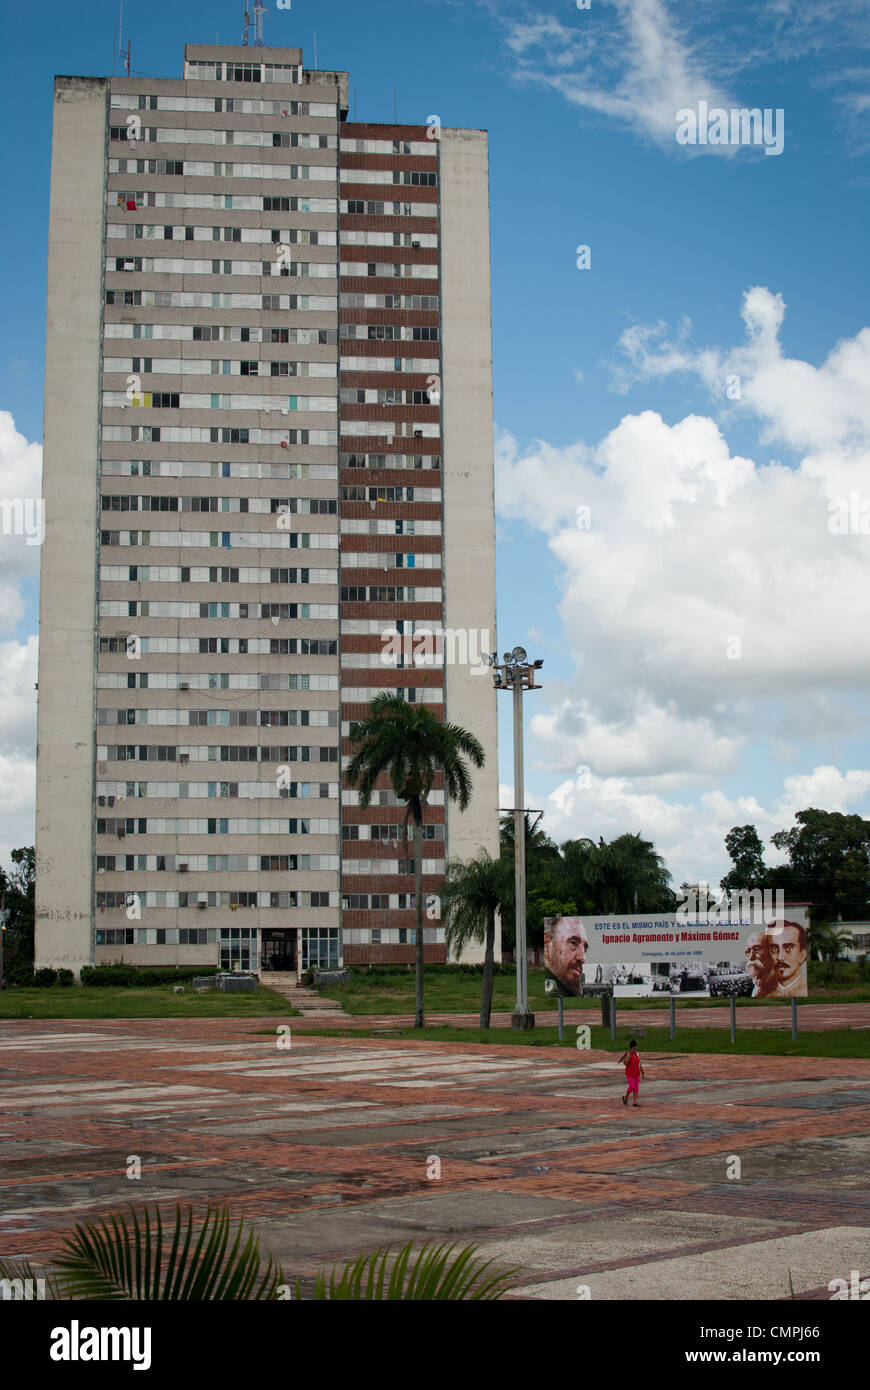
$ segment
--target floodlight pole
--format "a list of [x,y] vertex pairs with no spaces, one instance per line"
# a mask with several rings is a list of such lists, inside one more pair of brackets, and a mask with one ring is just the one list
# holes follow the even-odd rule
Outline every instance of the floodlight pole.
[[520,661],[512,654],[505,654],[504,664],[498,666],[496,653],[492,654],[493,679],[497,689],[513,689],[514,739],[514,802],[516,945],[517,1002],[511,1018],[511,1025],[514,1030],[527,1031],[535,1028],[535,1017],[528,1004],[526,924],[526,857],[525,834],[523,724],[523,691],[541,688],[535,682],[535,673],[543,662],[528,663],[522,649],[513,649],[523,657]]

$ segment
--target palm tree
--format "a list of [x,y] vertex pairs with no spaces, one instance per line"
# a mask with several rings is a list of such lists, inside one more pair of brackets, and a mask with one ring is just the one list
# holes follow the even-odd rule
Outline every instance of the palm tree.
[[494,969],[495,915],[510,897],[504,861],[493,859],[484,848],[477,857],[468,862],[452,861],[448,866],[443,890],[442,913],[446,923],[446,940],[451,952],[458,955],[469,942],[485,942],[480,1019],[480,1027],[487,1030],[490,1025]]
[[842,953],[854,948],[855,944],[854,936],[847,931],[843,931],[837,923],[819,922],[810,924],[807,934],[808,955],[810,959],[816,958],[826,961],[836,961]]
[[447,801],[455,801],[461,811],[468,808],[472,786],[466,759],[479,769],[485,762],[484,748],[473,734],[459,726],[438,721],[424,706],[411,704],[385,692],[371,701],[368,717],[351,725],[348,738],[356,748],[345,774],[349,785],[358,787],[360,807],[368,807],[379,777],[388,774],[396,797],[405,804],[405,836],[407,844],[409,824],[414,823],[414,847],[416,926],[415,991],[415,1027],[424,1027],[424,982],[422,865],[422,831],[424,810],[438,772],[443,774]]
[[562,845],[568,886],[575,896],[583,896],[584,890],[594,903],[593,911],[603,913],[645,912],[671,910],[675,904],[675,896],[669,887],[670,875],[661,856],[655,853],[654,845],[637,834],[626,833],[607,843],[601,838],[597,845],[589,838],[566,842]]

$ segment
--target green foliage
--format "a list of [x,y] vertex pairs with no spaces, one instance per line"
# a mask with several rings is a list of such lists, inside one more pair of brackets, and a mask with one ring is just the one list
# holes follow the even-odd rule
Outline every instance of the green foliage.
[[65,968],[59,968],[57,971],[57,985],[64,987],[72,987],[75,983],[75,977],[72,970]]
[[138,967],[130,964],[119,963],[110,965],[84,966],[81,971],[81,984],[91,987],[103,987],[138,988],[183,983],[193,978],[217,973],[215,967],[200,967],[196,966],[175,968]]
[[[55,1273],[37,1272],[27,1260],[0,1260],[0,1279],[44,1279],[51,1300],[144,1301],[269,1301],[283,1298],[289,1288],[279,1263],[269,1254],[261,1255],[254,1231],[241,1220],[233,1235],[228,1207],[208,1210],[196,1232],[191,1208],[176,1207],[173,1228],[164,1230],[160,1207],[145,1207],[141,1213],[131,1206],[130,1215],[111,1213],[107,1219],[77,1224],[64,1239],[63,1253],[55,1260]],[[473,1246],[462,1247],[454,1257],[455,1245],[431,1247],[428,1241],[414,1254],[412,1241],[394,1254],[389,1247],[363,1256],[327,1276],[324,1272],[315,1280],[314,1301],[494,1301],[501,1298],[516,1270],[494,1271],[491,1261],[480,1261]],[[300,1280],[296,1280],[296,1298],[300,1299]]]
[[870,820],[857,815],[809,808],[795,814],[797,825],[772,836],[772,844],[788,853],[789,865],[774,870],[769,876],[775,886],[782,886],[787,896],[812,903],[812,919],[826,921],[862,919],[866,916],[870,899]]
[[318,1275],[315,1286],[315,1300],[322,1301],[495,1301],[502,1297],[516,1271],[493,1271],[491,1261],[483,1261],[476,1257],[474,1245],[463,1247],[453,1259],[455,1245],[431,1246],[428,1241],[419,1249],[412,1262],[413,1242],[409,1242],[398,1251],[388,1273],[391,1252],[388,1247],[347,1263],[342,1271],[333,1270],[328,1279],[325,1273]]
[[82,985],[90,987],[129,987],[133,985],[137,973],[136,966],[116,964],[115,965],[83,966],[80,973]]
[[4,978],[7,984],[15,986],[33,986],[33,967],[32,960],[14,959],[10,964],[4,963]]
[[141,1221],[136,1209],[131,1207],[129,1220],[125,1214],[112,1214],[107,1221],[77,1223],[71,1236],[65,1237],[65,1251],[55,1262],[64,1296],[73,1299],[175,1301],[232,1301],[274,1299],[283,1280],[282,1270],[271,1255],[264,1261],[252,1229],[246,1233],[244,1221],[240,1222],[231,1245],[231,1223],[228,1207],[217,1210],[209,1207],[195,1240],[192,1210],[188,1208],[185,1218],[177,1205],[173,1230],[165,1235],[159,1206],[152,1210],[145,1206]]
[[865,977],[860,962],[828,960],[823,961],[811,960],[808,963],[808,985],[810,989],[820,985],[857,983]]
[[9,982],[23,983],[22,966],[27,972],[27,983],[31,980],[34,958],[35,880],[35,851],[32,846],[13,849],[11,853],[13,868],[8,873],[0,869],[0,895],[5,894],[5,906],[10,915],[4,938],[4,975]]
[[32,982],[35,987],[42,988],[52,987],[58,982],[58,973],[55,969],[44,967],[35,971]]
[[725,837],[725,846],[734,866],[720,882],[721,888],[728,891],[757,888],[764,884],[766,873],[763,856],[763,845],[755,827],[751,824],[732,828]]

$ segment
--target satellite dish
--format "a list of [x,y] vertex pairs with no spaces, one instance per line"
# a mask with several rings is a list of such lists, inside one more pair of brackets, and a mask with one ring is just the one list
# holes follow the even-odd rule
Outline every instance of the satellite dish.
[[527,653],[525,649],[520,646],[516,646],[513,650],[511,654],[513,661],[518,663],[525,662],[527,658]]

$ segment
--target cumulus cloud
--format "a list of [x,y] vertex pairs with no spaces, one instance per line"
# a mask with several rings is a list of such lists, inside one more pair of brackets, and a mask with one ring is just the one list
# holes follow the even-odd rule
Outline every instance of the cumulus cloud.
[[[690,348],[688,327],[655,346],[637,332],[627,340],[636,374],[649,380],[681,369],[712,385],[739,371],[746,419],[766,436],[804,447],[793,466],[732,454],[724,432],[729,423],[696,413],[670,425],[654,410],[626,416],[596,446],[580,442],[560,450],[540,440],[525,450],[512,435],[501,433],[497,449],[497,504],[501,517],[524,521],[542,532],[557,563],[558,605],[566,646],[576,655],[578,674],[530,719],[536,765],[565,778],[549,800],[564,833],[581,833],[572,818],[593,813],[594,834],[642,828],[704,865],[722,855],[722,836],[734,824],[760,818],[759,831],[782,829],[796,809],[814,803],[836,810],[870,792],[870,773],[829,768],[794,772],[771,811],[723,796],[715,784],[740,771],[751,746],[766,739],[773,759],[792,761],[803,744],[859,735],[867,726],[870,532],[870,330],[837,344],[819,366],[785,357],[778,339],[786,310],[782,298],[759,286],[744,296],[745,344],[730,350]],[[848,496],[869,498],[865,511],[851,509],[852,528],[834,525],[833,503]],[[684,806],[665,799],[680,788],[694,792]],[[591,791],[575,777],[579,766],[588,767]]]
[[0,642],[0,864],[10,867],[9,850],[34,841],[37,649],[36,634],[15,641],[14,635],[25,612],[23,585],[39,578],[40,544],[28,544],[28,537],[36,541],[40,532],[38,504],[41,498],[42,447],[25,439],[16,429],[11,413],[0,410],[0,630],[10,638]]
[[41,500],[42,446],[28,441],[16,430],[12,415],[7,411],[0,411],[0,632],[13,633],[25,612],[20,587],[23,580],[39,578],[40,540],[44,515]]
[[[724,847],[725,836],[734,825],[754,824],[764,845],[765,862],[771,867],[787,861],[787,856],[769,843],[773,833],[793,827],[795,813],[811,805],[834,811],[853,812],[870,790],[870,769],[841,772],[833,766],[819,766],[808,773],[786,778],[767,806],[752,795],[733,797],[719,790],[706,791],[696,799],[668,799],[656,791],[636,788],[628,778],[579,775],[565,780],[548,793],[532,789],[527,795],[527,803],[545,810],[542,828],[558,843],[585,836],[610,840],[624,833],[639,833],[652,840],[672,875],[673,885],[703,880],[716,885],[732,866]],[[510,787],[502,787],[502,798],[512,796]]]
[[757,285],[743,295],[742,316],[746,330],[746,343],[727,351],[711,348],[694,348],[690,342],[692,325],[685,319],[672,339],[668,337],[666,324],[633,324],[620,336],[619,349],[623,360],[613,367],[613,385],[624,393],[635,382],[666,378],[677,373],[694,374],[703,382],[712,398],[733,411],[746,410],[762,424],[762,442],[781,442],[795,449],[826,450],[836,445],[845,449],[849,458],[866,464],[867,441],[870,437],[870,400],[867,389],[870,374],[870,328],[863,329],[853,338],[837,343],[820,367],[784,356],[779,337],[786,310],[783,297]]
[[36,717],[37,639],[34,634],[23,643],[12,641],[0,643],[0,866],[10,867],[10,849],[34,843]]

